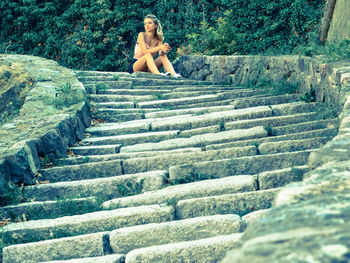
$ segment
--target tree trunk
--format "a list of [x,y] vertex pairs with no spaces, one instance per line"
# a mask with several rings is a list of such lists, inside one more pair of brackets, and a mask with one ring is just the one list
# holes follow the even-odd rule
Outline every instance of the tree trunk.
[[319,37],[322,44],[325,44],[332,19],[336,3],[336,0],[327,0],[326,8],[324,14],[321,25],[319,31]]

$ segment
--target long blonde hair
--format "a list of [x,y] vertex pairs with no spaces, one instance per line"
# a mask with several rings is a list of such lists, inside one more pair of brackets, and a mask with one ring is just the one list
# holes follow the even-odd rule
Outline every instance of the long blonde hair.
[[148,18],[152,19],[155,24],[157,25],[157,29],[155,33],[155,36],[161,41],[163,41],[164,37],[163,38],[163,33],[162,26],[160,22],[156,16],[151,14],[148,14],[144,19],[144,21],[147,17]]

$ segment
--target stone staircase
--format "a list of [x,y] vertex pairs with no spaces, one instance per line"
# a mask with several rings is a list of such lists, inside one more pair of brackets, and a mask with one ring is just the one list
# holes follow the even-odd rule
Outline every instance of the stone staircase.
[[298,95],[273,95],[269,89],[254,89],[225,85],[213,85],[207,82],[158,76],[146,73],[76,72],[89,94],[92,107],[92,126],[86,130],[86,138],[70,149],[68,158],[57,160],[36,174],[38,185],[23,187],[25,202],[18,205],[0,208],[0,217],[15,220],[2,228],[4,246],[3,263],[33,262],[218,262],[228,250],[233,248],[247,226],[270,208],[274,198],[281,187],[290,182],[301,180],[308,168],[307,163],[310,152],[320,147],[337,134],[337,118],[325,116],[322,104],[301,102]]

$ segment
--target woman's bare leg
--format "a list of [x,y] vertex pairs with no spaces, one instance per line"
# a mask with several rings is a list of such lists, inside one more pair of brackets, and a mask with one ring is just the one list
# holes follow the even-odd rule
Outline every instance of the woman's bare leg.
[[175,75],[175,71],[171,63],[166,55],[162,55],[157,58],[155,62],[158,67],[158,70],[162,64],[166,72],[170,72],[173,77]]
[[148,54],[147,54],[136,61],[133,66],[133,70],[134,72],[139,71],[146,71],[148,67],[149,71],[155,74],[160,74],[160,73],[156,65],[155,61],[153,57],[149,52]]

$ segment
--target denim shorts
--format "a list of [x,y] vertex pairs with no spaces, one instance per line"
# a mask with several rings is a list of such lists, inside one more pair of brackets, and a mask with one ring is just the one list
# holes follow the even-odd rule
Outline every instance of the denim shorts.
[[131,75],[134,71],[133,70],[133,67],[134,63],[138,60],[134,58],[133,58],[130,65],[128,69],[128,71]]

